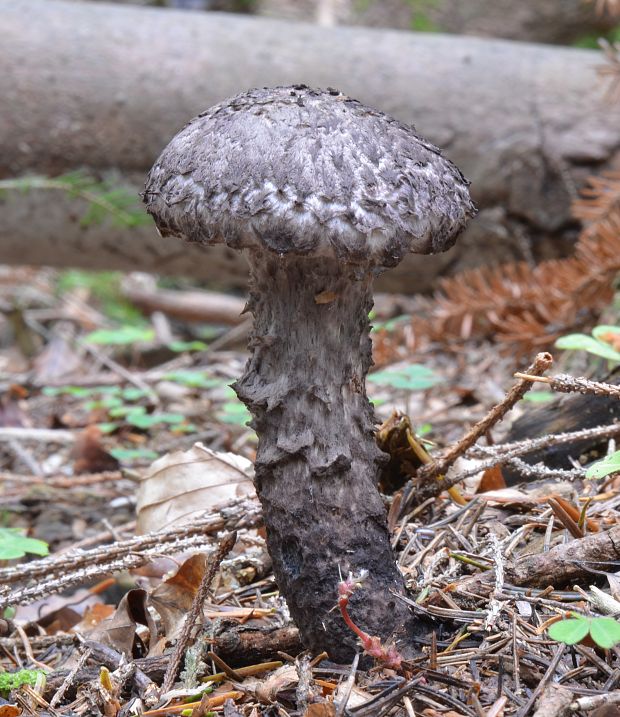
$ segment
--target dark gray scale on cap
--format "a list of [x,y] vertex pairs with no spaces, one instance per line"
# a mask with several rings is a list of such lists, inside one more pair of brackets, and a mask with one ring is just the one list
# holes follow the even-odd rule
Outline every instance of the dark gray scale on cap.
[[412,128],[334,90],[320,91],[301,86],[251,90],[215,106],[191,121],[167,146],[148,175],[144,197],[162,235],[174,235],[205,244],[224,243],[235,249],[263,247],[279,254],[330,255],[349,263],[394,266],[408,253],[434,253],[448,249],[475,211],[462,173],[437,148],[420,138]]

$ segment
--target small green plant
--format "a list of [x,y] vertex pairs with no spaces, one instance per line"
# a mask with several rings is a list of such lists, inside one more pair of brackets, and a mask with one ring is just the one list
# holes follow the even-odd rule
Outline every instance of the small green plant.
[[34,687],[37,683],[37,679],[45,677],[45,673],[41,670],[33,670],[23,669],[16,672],[4,672],[0,673],[0,693],[4,698],[8,697],[11,690],[17,689],[24,685],[28,685]]
[[26,192],[34,190],[60,191],[70,197],[84,199],[88,206],[80,221],[83,226],[101,223],[109,216],[116,225],[133,227],[150,223],[150,218],[142,208],[135,193],[127,188],[117,186],[105,181],[101,181],[82,171],[75,171],[52,178],[43,176],[29,176],[0,180],[0,196],[7,191],[19,191]]
[[21,558],[28,554],[43,556],[49,554],[49,546],[43,541],[25,536],[21,530],[12,528],[0,527],[0,560],[8,560]]
[[552,390],[537,390],[529,392],[523,396],[523,400],[527,402],[539,404],[540,403],[546,403],[554,399],[555,396]]
[[217,412],[217,418],[223,423],[245,426],[251,418],[250,414],[245,406],[237,398],[233,388],[227,387],[226,393],[230,396],[230,400],[226,401]]
[[93,397],[102,394],[114,394],[119,392],[121,388],[114,386],[102,386],[84,387],[67,385],[69,386],[48,387],[44,387],[41,392],[46,396],[55,397],[63,395],[67,395],[80,398],[84,398]]
[[168,373],[164,377],[165,380],[191,388],[213,388],[227,385],[225,379],[216,378],[205,371],[189,370],[179,370]]
[[141,311],[123,296],[121,286],[123,276],[122,272],[97,272],[73,269],[69,269],[60,272],[56,285],[56,293],[60,296],[77,289],[85,289],[94,298],[105,315],[110,318],[122,324],[144,325],[146,321]]
[[174,426],[176,431],[185,432],[189,430],[185,417],[181,413],[167,412],[158,412],[148,413],[147,407],[136,402],[142,399],[149,399],[152,395],[147,390],[133,386],[122,388],[118,386],[85,388],[81,387],[67,386],[63,387],[52,387],[43,389],[43,394],[51,396],[68,395],[80,398],[90,398],[84,404],[84,410],[105,410],[110,421],[103,421],[97,424],[102,433],[111,433],[124,425],[129,425],[140,429],[147,430],[160,425],[169,425]]
[[417,364],[398,369],[388,369],[368,374],[367,381],[375,384],[409,391],[426,390],[440,383],[441,379],[433,370],[423,365]]
[[123,463],[140,462],[148,460],[149,461],[155,460],[159,457],[157,453],[149,449],[139,448],[140,449],[120,448],[115,448],[110,450],[110,454],[118,460]]
[[146,342],[154,340],[155,336],[155,332],[151,327],[145,326],[125,325],[120,327],[105,329],[100,329],[92,332],[85,337],[85,341],[92,344],[105,345],[130,345],[139,342]]
[[208,348],[208,344],[203,341],[194,340],[192,341],[174,341],[168,344],[168,347],[171,351],[179,353],[184,352],[203,351]]
[[594,642],[602,648],[609,649],[620,642],[620,623],[611,617],[598,617],[588,618],[572,611],[571,617],[555,623],[549,627],[548,632],[550,637],[556,641],[571,645],[581,642],[588,634]]
[[144,412],[130,412],[126,417],[126,422],[134,427],[147,430],[156,426],[164,424],[177,426],[184,423],[185,418],[182,414],[172,413],[157,413],[147,414]]
[[592,464],[586,471],[586,478],[591,479],[602,479],[614,473],[620,473],[620,450],[619,450]]
[[591,354],[604,358],[614,363],[620,363],[620,351],[614,347],[620,344],[620,326],[601,325],[594,328],[590,335],[580,333],[567,335],[558,339],[555,343],[556,348],[571,350],[584,350]]
[[[385,321],[374,321],[371,330],[373,332],[383,330],[387,332],[392,332],[401,325],[403,325],[411,321],[411,317],[407,315],[401,315]],[[372,321],[372,311],[370,317]]]

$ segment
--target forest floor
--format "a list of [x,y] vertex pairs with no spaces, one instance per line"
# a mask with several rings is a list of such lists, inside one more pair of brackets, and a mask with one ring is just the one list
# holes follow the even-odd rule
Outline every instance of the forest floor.
[[[534,363],[534,355],[509,355],[496,344],[474,340],[415,344],[407,334],[416,300],[381,296],[373,319],[376,366],[367,383],[380,425],[377,439],[392,458],[381,480],[395,553],[410,590],[412,609],[432,619],[435,629],[419,656],[398,670],[377,667],[365,671],[304,652],[272,577],[260,512],[251,481],[257,436],[245,424],[249,417],[229,385],[243,371],[245,328],[171,319],[162,310],[144,315],[123,296],[119,276],[20,268],[0,271],[0,506],[0,670],[0,715],[176,715],[298,715],[306,717],[405,715],[486,717],[620,714],[620,627],[611,617],[620,611],[620,583],[615,573],[620,559],[620,475],[612,470],[598,481],[585,475],[593,455],[580,459],[584,447],[567,450],[569,465],[525,465],[520,457],[537,446],[535,434],[516,442],[507,431],[513,419],[555,404],[549,385],[537,384],[519,400],[529,382],[512,375]],[[489,421],[473,447],[459,447],[446,478],[460,481],[449,491],[421,465],[455,444],[485,415]],[[582,356],[554,351],[553,375],[566,365],[576,374],[593,366]],[[616,448],[608,425],[590,436],[599,459]],[[488,412],[498,403],[511,410],[504,422]],[[199,607],[193,632],[187,632],[192,605]],[[211,577],[210,592],[201,603],[202,590]],[[559,443],[545,434],[542,448]],[[547,629],[562,624],[554,639]],[[224,545],[234,530],[237,543]]]

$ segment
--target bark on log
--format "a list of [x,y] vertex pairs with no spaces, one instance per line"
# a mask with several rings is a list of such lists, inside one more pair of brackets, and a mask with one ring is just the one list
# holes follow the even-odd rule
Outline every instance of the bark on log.
[[[601,60],[597,52],[474,39],[351,28],[328,29],[238,16],[55,1],[14,0],[0,9],[3,38],[0,72],[3,111],[0,117],[0,177],[27,172],[57,173],[83,166],[102,171],[115,166],[128,173],[148,168],[171,136],[190,118],[210,105],[247,87],[300,82],[318,86],[335,86],[366,103],[416,125],[421,134],[442,147],[472,181],[473,195],[483,210],[456,248],[445,255],[404,262],[377,286],[385,290],[429,289],[438,271],[453,271],[488,260],[503,261],[523,257],[523,228],[534,237],[533,256],[540,259],[567,249],[571,239],[569,206],[572,193],[588,173],[603,166],[620,165],[620,107],[607,104],[594,70]],[[41,263],[182,273],[230,286],[242,286],[248,273],[240,257],[218,247],[206,251],[157,238],[149,227],[136,230],[79,226],[80,203],[54,193],[12,193],[4,202],[0,232],[0,261],[7,263]]]
[[187,321],[237,325],[243,323],[246,319],[242,315],[245,305],[245,299],[217,292],[205,291],[175,291],[158,288],[154,282],[151,288],[128,282],[122,286],[122,295],[145,313],[162,312],[168,316]]
[[506,568],[506,579],[511,583],[518,586],[539,587],[543,588],[552,585],[557,588],[592,575],[590,568],[600,568],[618,560],[620,556],[620,526],[614,526],[605,532],[590,534],[583,538],[556,546],[547,552],[522,558]]
[[[409,0],[374,0],[362,4],[355,0],[333,0],[332,23],[386,27],[409,30],[427,24],[440,31],[461,34],[512,39],[533,42],[568,44],[587,35],[607,32],[619,22],[610,11],[597,13],[594,2],[580,0],[522,0],[516,4],[513,0],[436,0],[431,3],[413,3]],[[320,21],[316,0],[257,0],[256,12],[262,16],[283,17],[300,21]],[[230,2],[217,9],[233,9],[234,3]]]

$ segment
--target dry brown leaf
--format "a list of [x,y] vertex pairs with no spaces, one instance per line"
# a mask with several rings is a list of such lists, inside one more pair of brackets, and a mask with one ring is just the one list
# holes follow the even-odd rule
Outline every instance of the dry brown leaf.
[[114,606],[102,603],[96,603],[93,605],[88,607],[84,613],[81,621],[75,627],[75,631],[79,633],[90,631],[101,624],[104,620],[112,617],[115,611],[115,607]]
[[80,366],[80,358],[73,350],[66,336],[62,332],[61,335],[55,334],[34,361],[34,379],[39,385],[44,385],[48,382],[60,379],[75,372]]
[[[348,694],[347,703],[347,709],[358,708],[367,702],[372,698],[372,694],[354,685],[353,686]],[[345,682],[341,682],[337,689],[333,700],[337,703],[341,702],[345,697],[348,691],[348,687]]]
[[136,628],[138,624],[148,626],[151,634],[151,641],[155,638],[156,630],[153,620],[148,611],[146,604],[146,591],[139,589],[133,589],[124,595],[113,615],[109,618],[103,620],[88,634],[88,638],[110,646],[129,657],[137,656],[133,654],[136,635]]
[[325,304],[333,302],[338,296],[335,292],[327,290],[317,294],[314,298],[316,304]]
[[536,505],[540,503],[540,498],[539,498],[517,489],[508,487],[503,489],[493,490],[480,494],[480,498],[492,504],[494,503],[502,505],[510,505],[522,507],[528,507],[532,505]]
[[86,474],[117,470],[120,466],[118,460],[105,450],[102,444],[102,433],[98,426],[94,425],[90,425],[79,435],[71,452],[71,457],[74,461],[74,472],[77,474]]
[[307,710],[304,714],[304,717],[335,717],[336,713],[334,703],[316,703],[308,706]]
[[494,490],[499,490],[507,487],[505,481],[500,465],[497,465],[484,471],[478,490],[479,493],[483,493]]
[[255,494],[252,481],[253,469],[251,462],[243,457],[230,453],[212,451],[197,442],[190,450],[173,452],[162,457],[153,463],[140,482],[137,498],[137,533],[160,530],[175,523],[188,522],[195,516],[237,497]]
[[192,606],[193,601],[206,569],[209,557],[203,553],[197,553],[189,558],[171,575],[152,591],[149,597],[149,602],[161,616],[164,634],[168,643],[172,642],[178,635],[186,617]]
[[295,665],[287,664],[268,675],[265,679],[260,680],[258,679],[246,680],[243,685],[250,690],[260,702],[267,704],[271,704],[276,701],[279,693],[284,690],[292,688],[297,684],[299,679]]

